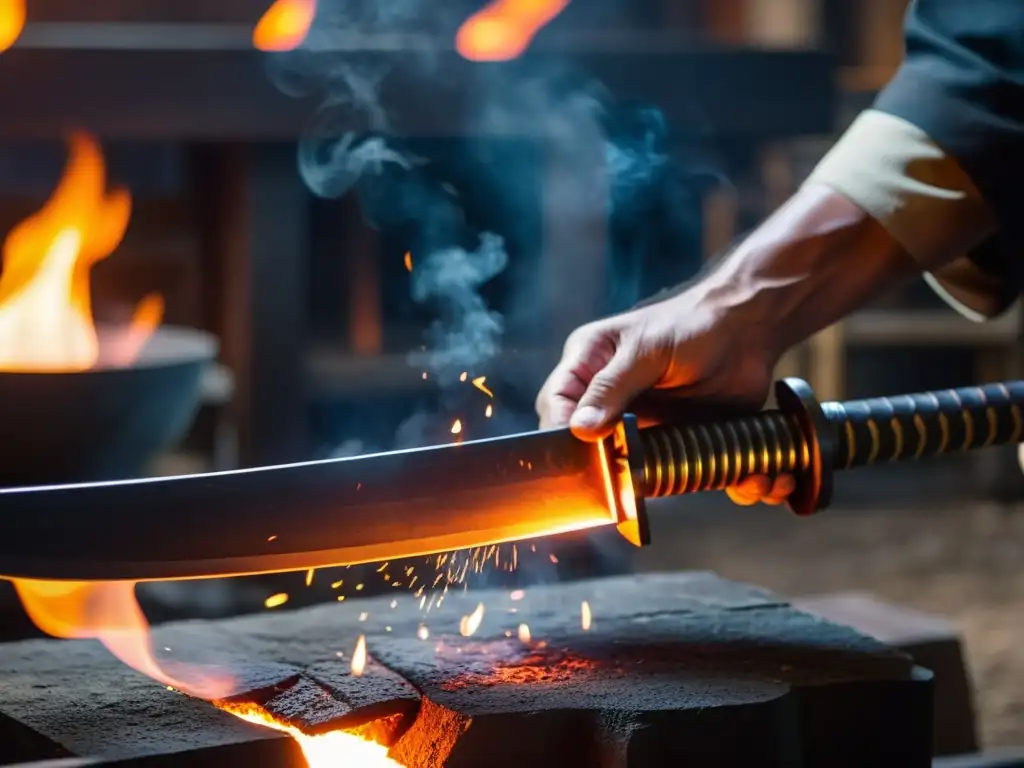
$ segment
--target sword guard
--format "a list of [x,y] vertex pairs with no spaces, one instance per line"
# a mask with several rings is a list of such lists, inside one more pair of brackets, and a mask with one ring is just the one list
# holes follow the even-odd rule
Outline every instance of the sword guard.
[[603,440],[601,454],[606,463],[612,491],[610,501],[613,505],[618,522],[616,527],[620,534],[635,546],[642,547],[650,544],[650,531],[645,499],[639,492],[634,479],[643,476],[645,463],[639,429],[634,414],[625,414],[611,436]]
[[796,420],[808,454],[808,460],[804,470],[795,474],[796,488],[787,500],[788,507],[798,516],[812,515],[827,507],[831,502],[836,449],[835,429],[830,426],[824,410],[807,382],[798,378],[788,378],[775,383],[776,402],[782,413]]

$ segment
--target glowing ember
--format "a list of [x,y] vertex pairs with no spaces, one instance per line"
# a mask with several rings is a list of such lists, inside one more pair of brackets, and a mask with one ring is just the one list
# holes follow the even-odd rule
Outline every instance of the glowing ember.
[[458,435],[462,433],[462,424],[460,419],[456,419],[453,423],[450,430],[452,435]]
[[466,382],[468,377],[468,373],[466,372],[462,372],[459,378],[460,382]]
[[494,396],[493,392],[486,386],[486,375],[473,379],[472,384],[478,389],[484,393],[489,397],[493,398]]
[[411,252],[407,252],[404,256],[404,265],[407,271],[410,272],[412,271],[413,265]]
[[254,47],[262,51],[280,52],[293,50],[302,44],[308,33],[316,13],[316,0],[276,0],[260,19],[254,29],[252,39]]
[[26,18],[26,7],[25,0],[0,0],[0,51],[6,50],[14,44],[22,32]]
[[527,624],[523,623],[518,626],[518,637],[519,641],[525,644],[530,643],[531,639],[531,635],[530,630]]
[[476,61],[506,61],[520,57],[540,30],[564,10],[570,0],[495,0],[462,23],[456,37],[456,50],[466,59]]
[[418,639],[423,640],[427,640],[430,635],[429,630],[426,626],[421,624],[418,628],[417,633]]
[[367,659],[367,654],[365,636],[360,635],[353,653],[351,664],[351,673],[356,676],[361,676],[364,671]]
[[288,602],[289,596],[287,593],[278,593],[267,597],[264,603],[266,609],[271,609],[276,608]]
[[472,636],[477,630],[482,622],[485,611],[484,603],[479,603],[475,610],[469,616],[463,616],[460,622],[460,635],[467,637]]
[[588,631],[591,627],[592,619],[591,609],[588,601],[584,600],[581,605],[581,626],[584,631]]
[[[39,211],[20,223],[9,233],[3,245],[3,269],[0,278],[0,371],[66,372],[87,370],[100,360],[100,347],[92,315],[89,275],[92,265],[108,256],[120,244],[128,224],[131,208],[130,194],[122,188],[106,192],[105,163],[99,146],[87,135],[75,133],[70,139],[68,163],[55,192]],[[118,362],[130,362],[162,319],[162,300],[155,296],[140,306],[133,323],[139,323],[118,344],[127,347],[117,350]]]
[[248,722],[287,733],[298,743],[309,768],[401,768],[400,764],[388,757],[388,749],[353,732],[337,731],[314,735],[306,734],[293,726],[279,722],[259,707],[251,704],[243,705],[219,702],[219,708]]
[[490,419],[493,415],[493,406],[490,404],[488,404],[485,409],[485,417]]

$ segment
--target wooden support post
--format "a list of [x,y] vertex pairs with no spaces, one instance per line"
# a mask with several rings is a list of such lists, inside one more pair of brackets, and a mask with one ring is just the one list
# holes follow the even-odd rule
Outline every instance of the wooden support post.
[[305,280],[309,247],[308,195],[296,171],[293,150],[286,144],[222,146],[202,153],[197,191],[199,214],[204,219],[204,259],[215,274],[210,297],[210,323],[222,340],[222,360],[234,374],[236,384],[231,410],[238,427],[241,465],[249,466],[304,458],[307,447],[304,381]]
[[344,230],[347,234],[343,252],[347,276],[346,292],[349,311],[349,337],[351,354],[373,358],[383,352],[383,339],[380,255],[377,232],[364,223],[357,196],[350,193],[340,200],[342,214],[345,218]]

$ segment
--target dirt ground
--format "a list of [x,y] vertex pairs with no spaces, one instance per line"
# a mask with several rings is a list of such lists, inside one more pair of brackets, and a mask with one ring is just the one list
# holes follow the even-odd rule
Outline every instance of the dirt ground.
[[654,510],[654,545],[643,552],[638,565],[643,569],[691,568],[713,570],[722,576],[759,585],[791,597],[852,589],[869,591],[893,603],[907,605],[953,619],[962,630],[975,688],[980,730],[985,747],[1024,746],[1024,510],[984,503],[944,502],[891,508],[877,504],[858,509],[833,509],[811,519],[796,519],[782,509],[763,507],[739,509],[722,504],[719,509],[693,514],[670,515]]

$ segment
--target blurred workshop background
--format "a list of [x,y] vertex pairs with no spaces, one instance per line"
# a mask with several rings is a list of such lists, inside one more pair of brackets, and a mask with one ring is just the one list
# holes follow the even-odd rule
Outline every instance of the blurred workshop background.
[[[454,0],[426,22],[409,1],[386,13],[365,2],[321,1],[306,42],[290,28],[253,33],[270,0],[27,0],[27,19],[0,18],[0,232],[6,237],[0,295],[0,394],[12,415],[0,432],[13,457],[3,482],[144,473],[171,474],[364,453],[532,429],[534,396],[571,329],[686,279],[786,199],[899,65],[904,0],[578,0],[551,14],[525,52],[482,64],[452,42],[482,2]],[[522,583],[634,569],[706,568],[794,596],[857,589],[945,617],[962,630],[985,743],[1024,743],[1024,518],[1016,511],[1023,484],[1014,449],[851,473],[839,481],[835,508],[812,520],[794,520],[780,508],[735,509],[719,496],[652,504],[654,546],[638,552],[599,537],[551,543],[543,564],[524,568]],[[1018,307],[989,325],[971,324],[917,283],[883,298],[790,353],[778,373],[806,377],[824,401],[1015,378],[1020,368]],[[268,596],[287,594],[290,606],[335,599],[329,575],[291,574],[272,578],[147,586],[142,595],[153,618],[264,610]],[[55,247],[32,251],[31,221],[55,233],[82,225],[74,290],[49,287],[25,301],[18,281],[65,258]],[[97,351],[40,332],[18,337],[47,308],[65,311],[72,336],[82,339],[82,299],[116,339]],[[42,360],[67,380],[52,389],[18,376]],[[33,220],[60,182],[62,194]]]

